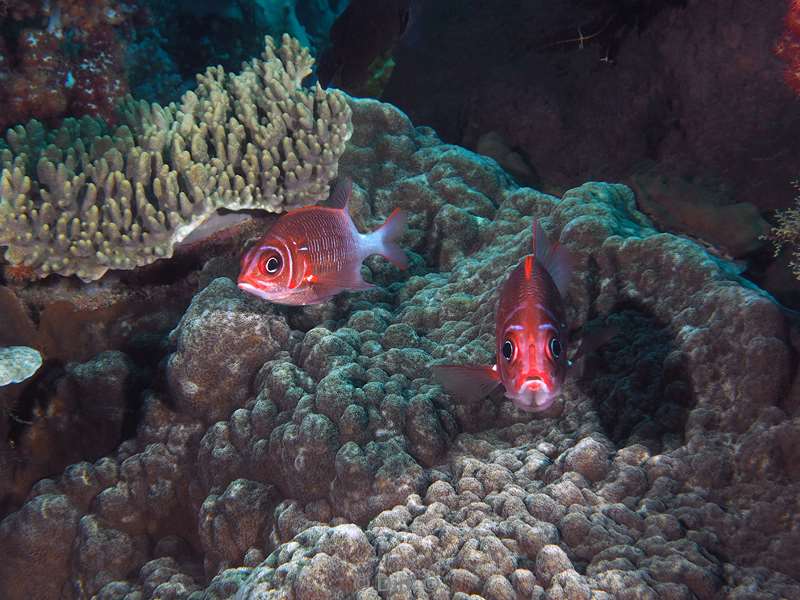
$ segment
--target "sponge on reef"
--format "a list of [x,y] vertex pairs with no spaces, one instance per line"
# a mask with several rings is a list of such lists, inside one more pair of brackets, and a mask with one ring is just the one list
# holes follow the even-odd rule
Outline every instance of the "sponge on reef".
[[339,159],[352,132],[350,108],[341,92],[303,88],[300,83],[311,71],[313,57],[294,39],[284,34],[280,48],[269,36],[262,57],[244,64],[240,74],[226,74],[221,67],[211,67],[198,77],[198,87],[167,107],[127,99],[120,107],[123,124],[111,132],[103,121],[87,117],[66,120],[60,128],[48,131],[36,120],[9,130],[0,148],[0,244],[8,247],[4,256],[11,265],[24,267],[38,278],[54,273],[90,281],[101,277],[110,269],[132,269],[172,255],[173,247],[220,207],[231,209],[262,209],[276,213],[325,199],[329,191],[329,181],[337,175]]

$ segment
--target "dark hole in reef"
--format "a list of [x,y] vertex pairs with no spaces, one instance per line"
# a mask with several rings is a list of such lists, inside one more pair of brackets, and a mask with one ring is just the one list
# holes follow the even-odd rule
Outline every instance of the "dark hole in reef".
[[10,417],[8,434],[9,441],[16,445],[24,428],[32,422],[35,409],[43,403],[44,399],[55,389],[58,379],[65,375],[64,365],[60,360],[47,360],[29,382],[23,387],[13,406],[8,408]]
[[585,358],[583,375],[578,384],[583,391],[593,399],[602,426],[610,440],[620,447],[640,443],[656,454],[683,445],[686,420],[694,401],[683,354],[678,349],[668,328],[640,307],[632,305],[620,305],[615,308],[609,321],[618,327],[617,335]]
[[122,441],[135,435],[144,387],[149,378],[145,371],[132,364],[122,380],[120,393],[112,404],[105,396],[105,390],[99,389],[96,394],[86,393],[93,387],[93,380],[101,382],[102,374],[94,376],[88,372],[93,368],[102,369],[104,364],[100,360],[80,374],[67,368],[61,361],[47,360],[38,373],[21,388],[11,404],[5,407],[5,439],[0,441],[0,518],[21,505],[33,484],[42,478],[59,474],[69,465],[83,461],[94,461],[112,452]]
[[[67,366],[63,360],[47,359],[36,375],[24,383],[0,391],[4,393],[0,446],[0,518],[20,505],[34,483],[42,478],[59,474],[69,465],[83,461],[91,462],[109,454],[124,441],[135,436],[140,419],[145,388],[157,386],[159,379],[154,375],[167,350],[165,339],[171,327],[161,330],[135,332],[119,348],[127,359],[123,368],[116,357],[111,363],[102,360],[103,352],[86,361],[76,361],[75,368]],[[111,397],[103,386],[104,372],[109,367],[113,377],[122,377],[118,384],[111,384]]]
[[139,285],[171,285],[190,275],[194,271],[199,271],[202,267],[204,257],[189,253],[181,253],[167,259],[160,259],[150,264],[130,270],[113,271],[113,275],[122,283],[132,287]]

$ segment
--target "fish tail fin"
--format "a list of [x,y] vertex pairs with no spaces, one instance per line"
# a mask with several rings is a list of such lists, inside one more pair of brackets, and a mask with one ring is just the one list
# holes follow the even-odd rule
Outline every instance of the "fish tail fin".
[[407,213],[400,209],[396,208],[388,217],[382,226],[376,230],[371,235],[373,244],[374,252],[385,257],[397,267],[405,270],[408,266],[408,259],[403,249],[397,242],[405,232],[407,221]]
[[433,365],[431,370],[435,379],[444,387],[446,391],[460,400],[470,402],[481,399],[489,394],[501,383],[499,374],[493,367],[469,365]]

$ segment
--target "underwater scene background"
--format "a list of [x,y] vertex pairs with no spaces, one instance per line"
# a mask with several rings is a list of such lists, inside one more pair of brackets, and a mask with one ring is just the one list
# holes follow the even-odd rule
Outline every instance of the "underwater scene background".
[[722,0],[217,0],[0,0],[0,451],[0,599],[215,599],[789,599],[800,598],[800,208],[794,183],[800,171],[800,1]]

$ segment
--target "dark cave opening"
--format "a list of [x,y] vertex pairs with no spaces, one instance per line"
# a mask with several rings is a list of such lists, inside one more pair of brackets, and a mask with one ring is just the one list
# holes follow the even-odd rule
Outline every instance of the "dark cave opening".
[[629,304],[616,306],[609,320],[619,328],[617,335],[585,358],[584,376],[579,383],[580,388],[592,398],[605,434],[619,447],[640,443],[654,453],[661,453],[684,444],[684,431],[689,411],[694,403],[685,363],[686,357],[676,346],[669,328],[641,307]]

